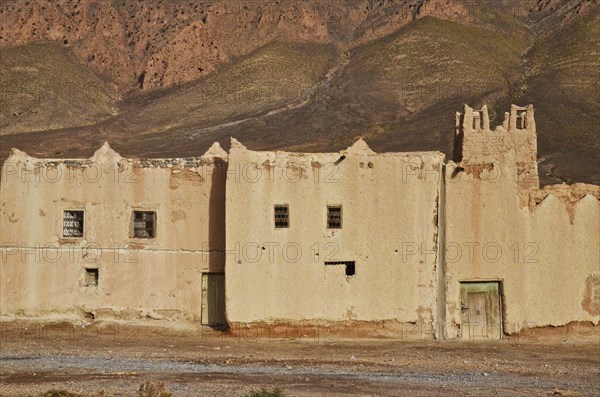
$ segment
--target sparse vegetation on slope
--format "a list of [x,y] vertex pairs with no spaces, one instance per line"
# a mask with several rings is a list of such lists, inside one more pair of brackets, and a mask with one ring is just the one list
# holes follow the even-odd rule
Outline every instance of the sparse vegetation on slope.
[[172,90],[164,95],[157,93],[130,101],[133,110],[123,117],[122,129],[130,129],[134,132],[162,132],[169,129],[176,129],[183,134],[194,133],[195,130],[254,116],[279,107],[296,99],[320,81],[334,64],[337,56],[335,48],[330,45],[306,43],[272,43],[217,71],[196,84],[177,90]]
[[116,113],[115,102],[117,92],[88,69],[74,62],[66,50],[56,43],[37,43],[0,49],[0,134],[47,130],[94,124]]
[[[523,39],[496,34],[483,29],[428,17],[414,22],[392,35],[357,48],[350,53],[349,62],[329,85],[315,95],[312,102],[304,107],[281,113],[268,118],[258,118],[222,131],[223,135],[232,134],[255,148],[291,148],[295,150],[338,150],[350,144],[359,136],[364,136],[376,150],[450,150],[453,137],[454,112],[460,109],[465,101],[474,105],[484,100],[493,101],[508,95],[511,83],[519,80],[523,72],[521,58],[527,47]],[[286,131],[285,135],[277,132]]]
[[522,103],[535,103],[537,127],[539,132],[538,143],[541,162],[541,172],[543,177],[555,183],[587,180],[600,183],[600,174],[598,170],[600,145],[598,135],[600,128],[600,9],[597,8],[591,12],[562,26],[552,34],[544,37],[535,44],[527,56],[529,70],[523,92],[519,92],[513,100]]

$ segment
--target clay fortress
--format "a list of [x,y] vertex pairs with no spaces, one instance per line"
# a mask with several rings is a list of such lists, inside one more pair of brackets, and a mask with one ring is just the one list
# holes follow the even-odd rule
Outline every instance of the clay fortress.
[[152,159],[123,158],[105,143],[90,159],[38,159],[14,149],[2,169],[0,220],[1,224],[0,319],[82,319],[218,326],[281,324],[345,324],[381,327],[407,324],[418,328],[420,337],[443,339],[496,339],[531,328],[580,323],[597,326],[600,321],[600,187],[582,184],[540,187],[537,168],[537,141],[533,107],[512,106],[502,125],[491,130],[487,108],[456,113],[455,159],[447,162],[441,152],[374,153],[362,139],[339,153],[302,153],[251,151],[233,138],[229,154],[216,143],[202,156],[194,158]]

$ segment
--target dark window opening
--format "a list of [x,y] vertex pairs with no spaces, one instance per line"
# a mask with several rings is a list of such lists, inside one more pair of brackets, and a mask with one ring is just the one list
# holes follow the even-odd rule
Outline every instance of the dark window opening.
[[274,205],[274,216],[275,228],[289,228],[289,208],[287,204],[283,205]]
[[325,264],[326,266],[337,265],[344,265],[345,267],[345,272],[346,276],[354,276],[355,274],[355,261],[331,261],[327,262],[326,260]]
[[525,129],[526,127],[526,113],[525,111],[518,114],[517,119],[517,128],[521,129]]
[[327,206],[327,227],[330,229],[342,229],[342,207],[338,205],[336,206]]
[[476,130],[480,129],[481,127],[481,123],[480,116],[478,112],[476,112],[474,113],[473,122],[473,129]]
[[152,211],[134,211],[133,228],[133,237],[138,238],[154,238],[156,229],[156,213]]
[[84,285],[87,286],[98,286],[99,282],[99,269],[95,268],[86,268],[85,271],[85,280]]
[[63,213],[63,237],[83,237],[84,225],[84,211],[80,210],[65,210]]

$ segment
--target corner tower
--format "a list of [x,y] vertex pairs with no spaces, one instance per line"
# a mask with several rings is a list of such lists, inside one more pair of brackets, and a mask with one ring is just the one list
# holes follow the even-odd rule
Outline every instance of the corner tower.
[[510,112],[505,112],[505,117],[503,123],[491,130],[488,109],[485,105],[479,110],[475,110],[466,105],[463,113],[456,113],[454,158],[456,162],[463,166],[501,163],[510,169],[501,171],[509,171],[514,175],[520,187],[528,189],[539,189],[539,178],[537,164],[537,138],[533,106],[529,105],[524,107],[512,105]]

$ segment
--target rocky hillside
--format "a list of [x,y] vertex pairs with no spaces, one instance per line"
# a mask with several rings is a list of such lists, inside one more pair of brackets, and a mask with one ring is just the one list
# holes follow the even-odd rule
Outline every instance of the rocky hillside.
[[289,0],[257,1],[106,1],[4,1],[0,3],[0,151],[3,159],[13,145],[36,155],[53,156],[89,155],[104,139],[128,156],[180,156],[201,154],[214,139],[225,144],[232,134],[253,148],[277,148],[293,150],[338,150],[362,135],[377,150],[441,150],[451,155],[454,113],[466,102],[476,107],[484,102],[501,114],[508,103],[534,103],[538,122],[542,177],[545,182],[576,181],[600,183],[597,167],[598,127],[600,120],[598,3],[591,0],[480,0],[376,0],[314,1]]
[[[148,2],[132,1],[74,1],[53,2],[27,1],[3,2],[2,9],[3,22],[1,31],[0,46],[22,45],[34,41],[55,41],[70,49],[78,62],[113,81],[124,93],[137,87],[144,90],[181,84],[207,75],[236,58],[249,53],[274,40],[300,40],[319,43],[340,41],[350,45],[386,34],[412,20],[415,14],[427,14],[422,1],[407,1],[402,3],[361,1],[340,2],[294,1],[209,1],[205,2],[166,0]],[[457,9],[449,16],[467,15],[461,6],[452,6]]]

